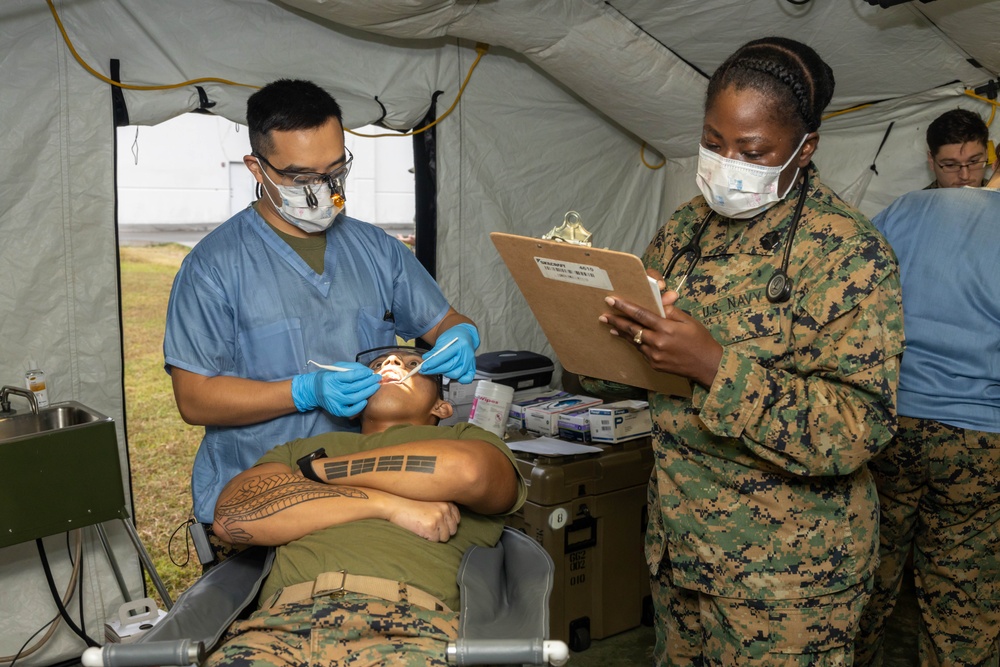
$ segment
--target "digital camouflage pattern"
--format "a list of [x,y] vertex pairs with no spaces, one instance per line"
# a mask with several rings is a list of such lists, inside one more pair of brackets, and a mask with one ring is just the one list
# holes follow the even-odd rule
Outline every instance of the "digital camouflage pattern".
[[233,624],[220,647],[209,656],[204,667],[288,667],[294,665],[322,665],[326,667],[364,667],[368,666],[403,667],[446,667],[446,644],[458,636],[458,613],[428,610],[402,602],[392,602],[355,594],[346,594],[337,598],[329,596],[259,610],[247,619]]
[[922,620],[918,642],[920,664],[965,666],[997,664],[997,639],[1000,634],[1000,434],[959,428],[931,420],[900,417],[898,434],[888,447],[869,464],[881,494],[881,563],[876,574],[872,598],[864,614],[856,646],[856,665],[880,664],[885,628],[900,590],[904,566],[912,545],[917,592]]
[[786,600],[754,600],[718,597],[672,586],[668,572],[664,570],[652,581],[652,591],[657,607],[669,610],[664,623],[657,625],[657,653],[654,657],[654,664],[668,666],[726,667],[751,664],[758,667],[837,667],[851,665],[852,638],[869,592],[868,582],[828,595]]
[[[689,399],[651,393],[656,454],[646,555],[652,574],[666,567],[675,586],[716,596],[762,600],[825,596],[854,587],[870,576],[877,563],[877,495],[866,463],[888,443],[896,428],[895,395],[903,336],[898,267],[892,250],[870,222],[820,183],[814,167],[809,166],[809,191],[790,256],[791,297],[786,303],[772,304],[765,297],[765,285],[780,263],[799,188],[765,213],[746,221],[715,217],[701,240],[702,257],[682,287],[677,305],[703,323],[724,348],[718,374],[710,390],[697,386]],[[662,272],[677,249],[687,243],[710,210],[700,195],[679,210],[645,250],[644,265]],[[666,281],[671,289],[689,267],[683,258]]]

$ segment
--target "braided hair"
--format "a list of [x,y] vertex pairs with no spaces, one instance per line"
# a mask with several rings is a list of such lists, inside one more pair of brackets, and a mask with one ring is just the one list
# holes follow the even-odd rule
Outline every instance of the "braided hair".
[[751,41],[743,45],[716,69],[709,82],[705,102],[706,110],[711,106],[719,92],[729,87],[739,90],[750,88],[767,95],[773,102],[783,121],[799,126],[803,134],[815,131],[819,128],[823,111],[832,99],[835,84],[833,71],[811,47],[791,39],[779,37],[769,37]]

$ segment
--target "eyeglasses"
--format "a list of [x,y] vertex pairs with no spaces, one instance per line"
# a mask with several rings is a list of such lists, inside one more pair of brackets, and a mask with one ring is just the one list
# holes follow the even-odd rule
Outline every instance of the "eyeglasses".
[[290,181],[293,185],[303,187],[315,187],[327,183],[332,188],[343,183],[350,171],[354,155],[345,147],[346,160],[343,165],[327,173],[307,172],[290,171],[277,168],[261,155],[253,152],[253,157],[261,161],[273,171]]
[[411,370],[422,361],[422,355],[428,351],[417,347],[384,346],[375,348],[358,353],[356,361],[377,372],[391,356],[397,356],[407,370]]
[[977,171],[985,168],[988,163],[988,160],[984,159],[978,161],[967,163],[937,163],[937,166],[943,171],[947,173],[955,173],[961,171],[964,167],[970,171]]

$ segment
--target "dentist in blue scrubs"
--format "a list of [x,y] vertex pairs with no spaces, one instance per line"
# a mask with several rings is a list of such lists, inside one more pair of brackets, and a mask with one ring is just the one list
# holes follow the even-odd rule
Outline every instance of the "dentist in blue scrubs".
[[[479,336],[474,323],[451,307],[436,283],[405,245],[379,228],[344,215],[344,184],[353,158],[345,146],[341,110],[332,96],[310,81],[277,80],[257,91],[248,100],[246,113],[252,154],[243,160],[258,182],[259,199],[206,236],[186,257],[176,277],[169,302],[164,343],[165,368],[171,376],[177,406],[185,422],[206,427],[192,471],[193,512],[198,522],[211,524],[217,497],[225,484],[276,445],[330,431],[358,430],[349,419],[360,412],[379,385],[380,376],[353,360],[359,351],[420,337],[434,346],[427,356],[447,347],[420,370],[427,375],[442,374],[466,384],[473,379]],[[309,360],[346,369],[337,371],[318,370]]]

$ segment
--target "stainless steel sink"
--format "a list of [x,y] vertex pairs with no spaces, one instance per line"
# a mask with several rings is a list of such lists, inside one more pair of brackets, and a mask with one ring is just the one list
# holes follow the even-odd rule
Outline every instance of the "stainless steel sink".
[[28,412],[19,413],[5,418],[0,418],[0,442],[34,435],[56,429],[63,429],[85,424],[103,421],[111,421],[109,418],[77,402],[64,402],[40,409],[38,415]]
[[6,546],[125,516],[125,502],[121,463],[114,420],[78,402],[71,401],[54,404],[40,410],[37,415],[25,412],[0,419],[0,547]]

